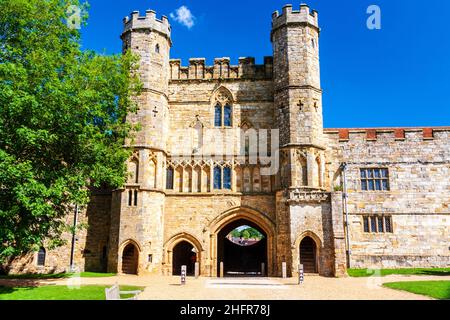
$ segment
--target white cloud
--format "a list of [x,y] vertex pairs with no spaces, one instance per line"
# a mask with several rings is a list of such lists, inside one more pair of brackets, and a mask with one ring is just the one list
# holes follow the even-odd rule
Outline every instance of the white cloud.
[[179,8],[175,10],[175,14],[173,13],[170,14],[170,17],[181,24],[185,26],[189,29],[193,27],[195,23],[195,18],[187,7],[183,5]]

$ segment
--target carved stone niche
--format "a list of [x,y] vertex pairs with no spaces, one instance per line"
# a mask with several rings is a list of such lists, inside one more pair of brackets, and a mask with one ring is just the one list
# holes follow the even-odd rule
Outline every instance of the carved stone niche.
[[307,191],[300,189],[296,189],[294,190],[290,190],[286,193],[287,197],[287,202],[291,204],[292,203],[318,203],[328,201],[329,199],[330,194],[325,192],[319,192]]

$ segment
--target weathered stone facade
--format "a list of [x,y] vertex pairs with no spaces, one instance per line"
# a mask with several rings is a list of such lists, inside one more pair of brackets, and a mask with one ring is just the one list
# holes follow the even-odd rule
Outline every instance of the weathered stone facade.
[[[170,60],[171,29],[167,18],[157,19],[153,11],[147,11],[144,17],[135,12],[124,20],[123,50],[131,50],[141,57],[141,74],[145,92],[138,98],[140,109],[136,115],[130,115],[129,121],[142,123],[143,129],[131,144],[135,152],[128,165],[130,176],[127,185],[106,195],[95,195],[87,211],[81,218],[90,225],[87,231],[79,234],[76,249],[76,262],[82,269],[98,271],[173,274],[174,247],[184,241],[193,246],[203,276],[217,276],[220,262],[219,237],[221,230],[241,221],[260,229],[267,237],[266,276],[282,276],[282,262],[287,262],[287,275],[296,273],[299,264],[307,254],[313,257],[314,271],[324,276],[343,276],[348,265],[355,267],[450,266],[450,128],[406,129],[323,129],[322,106],[322,92],[320,82],[318,13],[303,5],[296,11],[289,5],[272,15],[272,29],[273,57],[265,57],[263,65],[255,65],[255,58],[240,58],[238,66],[230,65],[230,58],[215,59],[213,66],[207,66],[203,58],[190,59],[188,67],[183,67],[180,60]],[[280,169],[271,175],[263,174],[268,163],[241,161],[242,137],[233,136],[233,147],[217,153],[217,144],[203,141],[203,133],[213,129],[224,136],[236,128],[246,132],[279,129],[280,146],[269,156],[280,161]],[[388,170],[387,189],[362,191],[361,168],[383,168]],[[48,267],[67,268],[70,247],[49,252]],[[230,186],[216,186],[217,169],[223,182],[226,169],[231,172]],[[376,230],[363,224],[374,216],[389,217],[384,220],[374,220]],[[180,135],[192,135],[191,145],[180,142]],[[314,246],[306,249],[305,239],[313,240]],[[224,121],[226,110],[231,110],[229,122]]]

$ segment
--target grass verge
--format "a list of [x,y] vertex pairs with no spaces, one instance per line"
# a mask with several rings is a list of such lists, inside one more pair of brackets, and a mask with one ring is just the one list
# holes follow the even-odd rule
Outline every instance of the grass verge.
[[415,281],[411,282],[400,282],[386,283],[382,285],[388,288],[405,291],[417,294],[424,295],[437,299],[446,300],[450,300],[450,281]]
[[[28,287],[8,287],[0,286],[0,300],[105,300],[105,288],[110,286],[89,285],[85,286],[81,286],[78,288],[70,288],[67,286],[53,286]],[[120,291],[130,291],[143,290],[143,287],[127,286],[120,286]],[[123,295],[122,298],[127,298],[131,296]]]
[[375,274],[383,276],[391,275],[395,274],[396,275],[417,275],[450,276],[450,268],[402,268],[400,269],[379,269],[375,270],[369,269],[348,269],[348,275],[352,277],[367,277],[371,276]]

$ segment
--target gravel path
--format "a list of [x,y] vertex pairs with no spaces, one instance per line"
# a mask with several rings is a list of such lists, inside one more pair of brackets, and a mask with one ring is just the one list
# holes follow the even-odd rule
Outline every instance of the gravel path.
[[384,277],[354,278],[350,277],[342,278],[327,278],[316,276],[306,276],[304,284],[299,286],[294,278],[287,279],[271,278],[258,279],[252,278],[243,279],[237,278],[216,279],[212,278],[187,278],[187,285],[181,286],[179,277],[138,276],[119,276],[108,278],[81,278],[46,280],[10,280],[0,279],[0,285],[14,286],[23,285],[66,285],[75,286],[79,284],[87,285],[91,284],[106,285],[111,285],[117,282],[122,285],[129,285],[147,287],[139,297],[140,300],[427,300],[431,298],[406,292],[383,288],[381,283],[403,281],[450,280],[449,276],[444,277],[434,276],[413,276],[391,275]]

